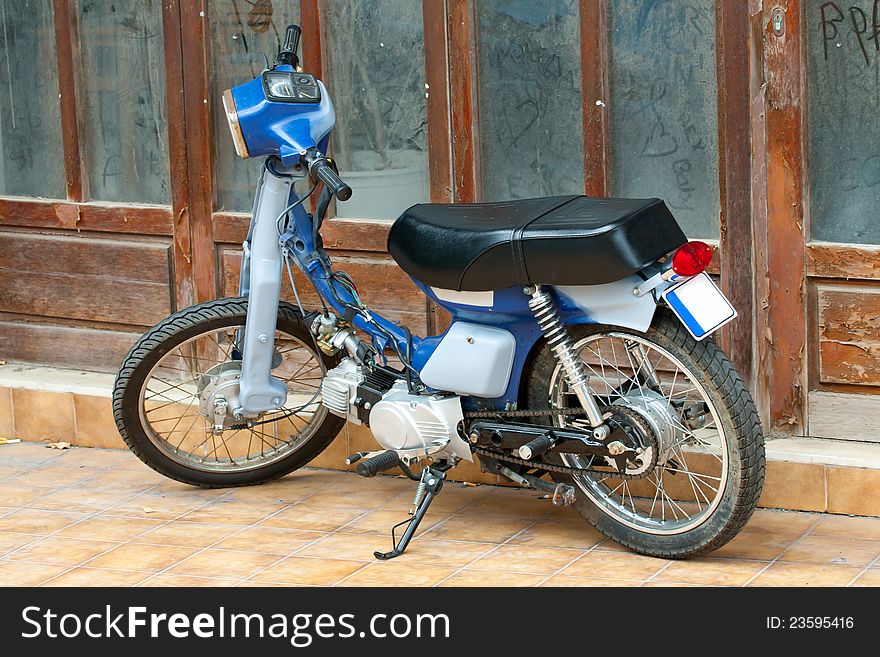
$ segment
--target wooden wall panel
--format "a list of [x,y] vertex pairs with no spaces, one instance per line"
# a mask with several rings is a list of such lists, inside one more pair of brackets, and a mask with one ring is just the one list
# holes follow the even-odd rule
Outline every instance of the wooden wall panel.
[[79,326],[67,326],[19,321],[0,321],[0,359],[61,367],[83,368],[95,371],[115,371],[131,346],[140,335],[136,332],[105,330]]
[[874,442],[880,442],[880,397],[875,395],[845,394],[829,392],[811,391],[809,395],[810,423],[810,435],[819,438]]
[[115,279],[158,283],[168,287],[169,281],[168,245],[151,241],[138,242],[116,239],[100,239],[88,234],[72,235],[0,231],[0,270],[108,277]]
[[880,385],[880,289],[862,288],[850,288],[834,286],[817,286],[817,313],[819,352],[819,378],[822,383],[838,383],[868,385]]
[[0,225],[82,231],[94,231],[156,235],[172,235],[172,220],[170,207],[125,205],[103,203],[80,203],[58,202],[34,199],[10,198],[0,198]]
[[154,324],[169,314],[171,294],[169,263],[169,245],[165,243],[97,239],[92,236],[43,235],[31,233],[1,232],[0,237],[0,252],[6,254],[0,264],[0,288],[3,292],[0,302],[0,311],[35,316],[146,326]]
[[830,278],[838,278],[880,280],[880,245],[864,245],[842,244],[823,242],[809,242],[806,247],[807,269],[807,275],[812,276]]
[[[338,253],[332,255],[335,270],[348,272],[356,282],[362,302],[388,319],[407,325],[414,335],[425,335],[427,327],[426,298],[388,256],[380,254]],[[239,274],[241,263],[241,251],[236,249],[222,249],[219,258],[222,264],[221,293],[225,296],[233,296],[237,294]],[[294,274],[300,298],[308,311],[320,308],[320,303],[312,286],[295,267]],[[296,302],[285,271],[281,297],[291,302]]]

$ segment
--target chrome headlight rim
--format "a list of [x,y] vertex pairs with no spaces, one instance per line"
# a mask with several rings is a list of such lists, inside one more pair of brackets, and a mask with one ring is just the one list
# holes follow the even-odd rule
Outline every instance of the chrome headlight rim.
[[236,153],[243,159],[248,159],[250,156],[241,128],[235,103],[231,89],[228,89],[223,92],[222,99],[225,113],[235,149]]

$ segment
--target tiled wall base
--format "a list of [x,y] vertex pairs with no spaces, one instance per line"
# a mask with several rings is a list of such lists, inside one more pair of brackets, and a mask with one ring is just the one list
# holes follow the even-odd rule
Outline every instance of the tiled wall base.
[[[109,392],[113,380],[109,375],[15,365],[0,366],[0,436],[30,441],[65,441],[79,447],[125,448],[113,421]],[[767,442],[768,459],[765,485],[760,505],[764,507],[870,516],[880,516],[880,445],[807,439],[787,439]],[[348,425],[326,451],[310,464],[315,467],[353,470],[343,462],[346,456],[357,451],[377,449],[367,428]],[[480,472],[478,463],[463,463],[448,473],[451,480],[493,484],[504,483],[496,476]]]

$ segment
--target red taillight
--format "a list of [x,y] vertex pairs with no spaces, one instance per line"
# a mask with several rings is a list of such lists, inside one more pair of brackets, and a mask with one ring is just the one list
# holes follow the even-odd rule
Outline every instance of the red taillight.
[[712,258],[712,248],[705,243],[698,241],[690,241],[685,244],[675,251],[672,257],[672,269],[678,276],[694,276],[704,271],[709,265]]

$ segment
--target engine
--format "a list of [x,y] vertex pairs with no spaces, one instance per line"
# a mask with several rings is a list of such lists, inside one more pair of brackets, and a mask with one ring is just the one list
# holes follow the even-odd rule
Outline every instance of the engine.
[[444,451],[472,461],[470,449],[458,432],[458,426],[463,420],[460,396],[420,394],[409,394],[406,382],[380,371],[368,371],[350,358],[345,358],[338,366],[327,373],[322,384],[322,403],[329,411],[354,423],[369,425],[375,439],[383,448],[403,452],[411,451],[423,456]]

